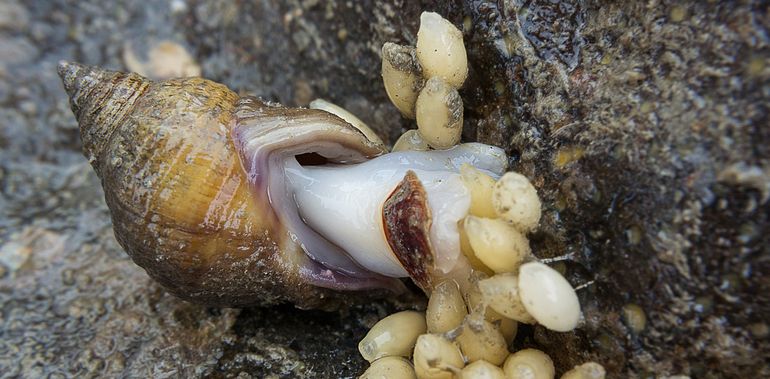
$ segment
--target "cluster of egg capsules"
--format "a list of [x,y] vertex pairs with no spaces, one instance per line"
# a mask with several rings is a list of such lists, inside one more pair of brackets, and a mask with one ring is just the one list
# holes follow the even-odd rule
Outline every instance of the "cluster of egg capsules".
[[[479,379],[484,378],[553,378],[556,370],[550,357],[539,349],[524,349],[510,354],[509,349],[516,334],[519,322],[540,324],[552,330],[567,331],[574,329],[580,319],[580,306],[574,289],[558,272],[539,262],[532,256],[526,234],[536,227],[540,218],[541,204],[535,189],[525,176],[510,171],[497,180],[468,165],[463,165],[460,174],[471,195],[469,215],[459,224],[461,248],[474,270],[470,279],[459,283],[451,278],[434,286],[425,312],[404,311],[390,315],[374,325],[359,345],[360,354],[371,364],[361,378]],[[383,47],[382,75],[389,98],[405,117],[416,120],[418,129],[408,131],[394,144],[393,151],[441,149],[452,147],[460,142],[463,103],[457,91],[467,76],[467,59],[462,34],[453,24],[435,13],[423,12],[416,47],[386,43]],[[605,376],[603,366],[589,361],[565,373],[562,379],[599,379]]]
[[382,50],[382,74],[384,86],[390,99],[405,118],[416,119],[418,129],[406,132],[394,145],[393,151],[411,150],[445,149],[460,143],[463,121],[463,103],[458,91],[465,81],[468,71],[467,59],[462,33],[450,22],[433,12],[423,12],[420,19],[420,26],[415,47],[398,45],[390,42],[384,44]]
[[[376,324],[359,345],[360,352],[371,364],[360,378],[367,379],[549,379],[555,378],[555,369],[551,357],[539,350],[530,348],[508,353],[507,344],[516,334],[516,322],[504,329],[504,321],[493,324],[483,320],[473,320],[473,314],[466,316],[461,326],[444,333],[425,332],[436,326],[431,323],[436,311],[429,306],[427,312],[404,311],[388,316]],[[560,379],[605,379],[605,369],[599,364],[592,361],[575,367],[562,375]]]
[[[475,270],[468,282],[459,283],[452,279],[441,282],[433,289],[425,312],[404,311],[393,314],[377,322],[359,344],[359,352],[371,365],[361,378],[477,379],[486,378],[525,379],[555,378],[555,370],[551,357],[538,349],[524,349],[510,354],[509,347],[516,335],[519,321],[530,324],[538,323],[552,330],[568,331],[576,327],[580,317],[580,307],[574,289],[558,272],[535,260],[531,254],[525,232],[534,228],[540,217],[540,201],[533,186],[521,175],[509,171],[498,181],[468,166],[464,166],[460,174],[471,192],[471,211],[461,224],[461,242],[463,252]],[[563,375],[562,379],[602,379],[605,374],[603,366],[590,362],[576,367]]]

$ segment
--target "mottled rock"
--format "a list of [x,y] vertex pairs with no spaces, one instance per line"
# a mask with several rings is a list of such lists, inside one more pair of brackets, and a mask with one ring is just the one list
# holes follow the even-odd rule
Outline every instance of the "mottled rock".
[[27,39],[22,37],[10,38],[6,38],[0,37],[0,61],[4,65],[15,65],[23,63],[27,63],[35,59],[38,53],[37,48]]
[[[347,107],[391,143],[414,122],[402,118],[388,100],[379,76],[380,48],[385,41],[414,45],[420,11],[432,9],[462,29],[469,59],[469,77],[460,93],[465,105],[464,139],[501,145],[511,156],[512,167],[531,179],[543,201],[541,229],[531,236],[533,252],[541,257],[570,256],[560,267],[574,285],[588,284],[579,293],[586,323],[573,333],[554,333],[539,327],[521,327],[514,345],[542,349],[553,356],[558,374],[591,359],[604,365],[610,378],[688,375],[692,377],[770,377],[766,358],[770,353],[766,315],[770,313],[770,287],[768,190],[770,54],[768,7],[764,2],[667,1],[623,2],[595,0],[459,2],[251,1],[178,0],[143,2],[57,1],[5,2],[0,7],[0,222],[0,373],[4,376],[71,376],[354,377],[366,367],[354,347],[374,321],[393,309],[382,302],[340,313],[298,311],[290,306],[239,311],[201,308],[168,296],[128,259],[114,240],[100,185],[81,153],[77,129],[54,69],[59,58],[121,69],[124,46],[149,46],[168,39],[186,46],[204,75],[238,90],[296,106],[317,96]],[[628,304],[647,318],[643,328],[628,320]]]
[[7,0],[0,3],[0,30],[19,31],[23,31],[28,26],[29,20],[29,15],[26,8],[17,1]]

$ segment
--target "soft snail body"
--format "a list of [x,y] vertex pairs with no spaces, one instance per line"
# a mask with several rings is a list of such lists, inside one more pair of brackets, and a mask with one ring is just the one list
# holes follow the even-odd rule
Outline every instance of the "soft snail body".
[[[58,68],[80,126],[84,152],[102,181],[117,240],[137,264],[177,296],[196,302],[224,306],[262,305],[289,301],[301,307],[331,307],[342,292],[378,290],[393,293],[403,290],[402,276],[410,276],[428,292],[436,275],[450,275],[468,265],[452,244],[457,235],[450,222],[468,209],[436,206],[447,191],[437,190],[434,182],[452,182],[462,163],[471,163],[497,176],[505,170],[506,158],[498,148],[473,143],[442,152],[406,152],[390,157],[382,144],[372,140],[340,118],[321,110],[288,108],[235,94],[224,86],[198,77],[154,82],[140,76],[63,62]],[[328,226],[345,219],[345,212],[371,212],[375,228],[370,231],[386,249],[371,248],[371,256],[354,251],[359,232],[341,224],[338,230]],[[360,173],[392,173],[361,178],[374,188],[386,188],[378,195],[359,190],[362,206],[338,207],[355,201],[344,192],[357,184],[356,165],[364,162],[368,167]],[[419,219],[423,224],[413,236],[407,226]],[[334,175],[340,183],[323,183]],[[381,216],[386,208],[392,210],[389,217]],[[416,207],[422,209],[417,216],[410,210]]]

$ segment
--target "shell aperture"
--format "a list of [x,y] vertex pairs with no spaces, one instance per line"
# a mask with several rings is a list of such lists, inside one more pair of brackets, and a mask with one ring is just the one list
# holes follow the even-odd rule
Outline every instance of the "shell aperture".
[[[481,144],[465,144],[449,150],[420,152],[413,151],[390,153],[359,164],[349,165],[301,166],[294,160],[288,160],[285,167],[289,190],[293,193],[299,210],[305,222],[348,252],[354,260],[369,270],[393,277],[407,277],[407,271],[392,252],[385,237],[382,222],[382,208],[385,201],[409,170],[415,172],[425,189],[432,219],[430,230],[430,239],[437,255],[443,258],[436,261],[438,268],[445,272],[449,272],[460,253],[457,222],[467,214],[469,203],[468,191],[460,181],[458,172],[460,163],[476,158],[477,151],[486,151]],[[476,163],[498,175],[504,168],[504,163],[491,157],[485,157]]]

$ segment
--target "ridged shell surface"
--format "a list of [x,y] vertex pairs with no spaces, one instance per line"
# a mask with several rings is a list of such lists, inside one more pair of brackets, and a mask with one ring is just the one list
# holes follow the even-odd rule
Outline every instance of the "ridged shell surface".
[[[153,82],[135,74],[114,72],[63,62],[58,69],[71,99],[72,108],[80,124],[84,152],[102,181],[117,239],[135,262],[177,296],[201,303],[223,306],[263,305],[289,301],[301,307],[329,308],[335,306],[339,292],[312,284],[303,271],[315,265],[276,216],[264,189],[255,185],[253,164],[242,164],[232,131],[237,125],[236,113],[260,114],[265,104],[255,99],[245,101],[225,86],[199,78],[192,78]],[[359,142],[364,156],[380,153],[364,139],[353,139],[353,149]],[[262,135],[268,146],[271,137]]]

